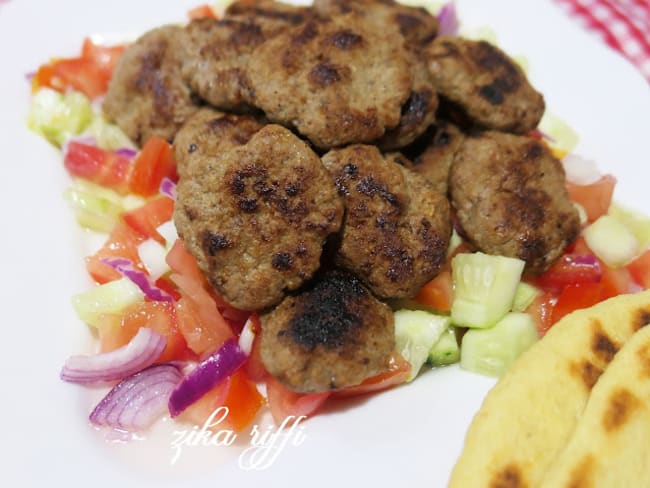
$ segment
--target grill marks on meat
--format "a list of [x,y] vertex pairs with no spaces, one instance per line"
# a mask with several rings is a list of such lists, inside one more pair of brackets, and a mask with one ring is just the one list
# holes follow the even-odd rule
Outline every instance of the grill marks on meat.
[[319,392],[356,385],[386,369],[395,346],[393,314],[389,307],[379,301],[352,275],[340,270],[332,270],[318,276],[309,286],[296,295],[288,297],[272,311],[262,315],[261,352],[262,361],[269,372],[288,387],[297,392]]
[[353,145],[344,149],[332,150],[323,157],[323,162],[330,173],[339,194],[344,197],[346,211],[345,222],[336,259],[339,265],[355,273],[378,297],[395,298],[414,296],[421,286],[435,276],[444,262],[451,229],[448,203],[445,197],[435,192],[424,179],[402,166],[384,158],[375,146]]
[[112,120],[137,144],[142,145],[150,136],[157,136],[171,141],[180,127],[198,108],[193,95],[181,76],[180,67],[182,57],[180,49],[184,39],[184,31],[178,26],[162,26],[146,33],[127,49],[118,62],[109,86],[103,105],[104,114]]
[[[211,283],[230,304],[243,310],[260,310],[280,302],[287,290],[295,290],[311,277],[319,267],[323,244],[327,236],[339,230],[343,213],[343,206],[327,173],[318,158],[307,145],[285,128],[275,125],[267,125],[252,135],[248,143],[215,152],[198,150],[190,154],[195,159],[185,168],[178,185],[178,197],[174,218],[179,234]],[[205,123],[198,126],[200,131],[206,127]]]
[[528,82],[521,68],[500,49],[485,41],[474,41],[455,37],[443,36],[435,39],[427,48],[426,53],[434,84],[441,95],[461,108],[474,123],[482,127],[509,132],[524,134],[536,127],[543,114],[545,105],[543,98]]
[[547,269],[578,236],[580,225],[578,214],[569,199],[564,185],[565,177],[561,163],[553,156],[545,145],[532,138],[495,132],[485,132],[465,139],[454,159],[449,180],[452,201],[459,222],[470,241],[480,250],[487,253],[520,258],[526,262],[526,270],[533,273],[540,273]]

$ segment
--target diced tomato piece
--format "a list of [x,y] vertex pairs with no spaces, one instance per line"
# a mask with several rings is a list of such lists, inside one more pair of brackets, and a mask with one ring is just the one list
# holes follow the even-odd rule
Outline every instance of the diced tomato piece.
[[106,46],[93,43],[91,39],[85,37],[82,47],[82,53],[81,57],[85,59],[91,60],[103,71],[108,81],[119,59],[126,49],[125,45]]
[[627,267],[636,283],[646,289],[650,289],[650,249],[627,265]]
[[156,362],[161,363],[176,360],[184,360],[195,358],[194,354],[189,350],[183,337],[177,329],[173,304],[165,302],[143,302],[132,305],[120,316],[103,316],[98,327],[101,346],[103,352],[115,350],[127,344],[136,334],[141,327],[147,327],[166,337],[167,341],[166,348]]
[[526,310],[533,318],[536,324],[539,336],[543,337],[553,324],[553,309],[557,300],[557,295],[547,292],[546,292],[539,295],[529,306]]
[[215,315],[212,316],[204,311],[191,299],[183,295],[175,304],[178,326],[190,349],[199,355],[204,355],[215,350],[225,342],[232,334],[226,323],[220,315],[214,304],[210,307]]
[[161,195],[150,200],[142,206],[126,213],[122,216],[125,222],[142,236],[146,238],[151,238],[164,245],[166,240],[158,233],[157,228],[164,223],[170,221],[172,218],[174,207],[174,201],[165,196]]
[[[223,406],[227,396],[232,376],[215,386],[205,394],[197,401],[184,410],[179,417],[180,420],[188,422],[197,426],[203,426],[206,422],[212,416],[216,409]],[[221,415],[217,415],[211,421],[216,424],[210,430],[214,432],[228,428],[227,421],[227,417],[221,422]]]
[[554,324],[567,314],[579,309],[587,308],[596,304],[603,300],[604,296],[604,287],[602,283],[582,283],[584,284],[567,285],[560,294],[552,312],[552,323]]
[[70,58],[66,59],[60,59],[52,64],[53,75],[62,81],[66,88],[70,87],[83,93],[92,99],[96,98],[102,95],[107,91],[108,85],[108,79],[106,76],[105,71],[92,60],[83,58]]
[[91,276],[97,283],[102,284],[122,278],[121,274],[111,267],[106,265],[101,262],[102,259],[115,257],[126,258],[130,260],[134,265],[136,269],[146,272],[146,269],[141,261],[138,251],[138,245],[145,239],[127,225],[119,222],[111,232],[103,247],[96,253],[86,259],[86,266],[87,270]]
[[272,416],[277,425],[281,425],[284,421],[290,417],[289,423],[301,416],[309,417],[315,414],[317,410],[321,407],[332,392],[315,393],[311,394],[300,394],[288,389],[273,377],[269,376],[266,383],[267,389],[267,397]]
[[181,295],[178,291],[177,287],[166,277],[162,276],[155,281],[155,286],[161,289],[170,295],[171,295],[174,301],[178,301],[181,297]]
[[453,298],[453,287],[451,273],[448,271],[442,271],[439,275],[423,286],[416,296],[414,300],[423,305],[445,313],[450,311]]
[[535,278],[531,278],[530,281],[546,290],[553,291],[560,291],[567,285],[583,284],[588,283],[596,283],[600,281],[602,276],[602,269],[600,264],[596,257],[592,254],[583,255],[565,254],[550,268],[546,272]]
[[130,178],[129,187],[131,192],[143,196],[152,196],[158,193],[162,181],[165,177],[174,179],[177,179],[176,170],[176,163],[174,159],[171,145],[165,140],[159,137],[151,137],[147,141],[135,160],[132,172]]
[[189,10],[187,14],[189,19],[192,20],[204,18],[211,18],[216,19],[217,17],[214,10],[207,4],[203,4],[193,8]]
[[265,398],[260,394],[255,383],[248,378],[244,372],[240,369],[231,376],[227,394],[223,404],[230,410],[227,419],[229,424],[235,432],[240,432],[250,425],[253,421],[261,408],[266,402]]
[[589,222],[592,222],[607,212],[611,204],[612,197],[616,183],[616,179],[611,175],[604,175],[597,181],[588,185],[577,185],[573,183],[567,182],[566,186],[571,200],[581,205],[585,210],[587,214]]
[[626,268],[610,268],[601,262],[603,273],[601,283],[603,286],[603,300],[609,298],[622,294],[631,293],[638,290],[638,286],[635,282],[630,271]]
[[39,67],[32,81],[32,92],[36,92],[39,88],[46,87],[62,92],[65,90],[66,86],[65,82],[56,76],[52,64],[44,64]]
[[68,144],[64,160],[64,166],[71,175],[80,177],[114,190],[122,194],[128,193],[128,180],[132,166],[131,160],[125,156],[93,146],[74,141]]
[[404,383],[407,379],[411,370],[410,364],[398,353],[393,353],[389,365],[388,370],[373,377],[369,378],[359,385],[343,389],[333,394],[338,397],[345,397],[371,393],[379,391]]
[[167,254],[166,259],[167,263],[174,272],[188,277],[199,283],[206,284],[205,278],[198,267],[196,260],[186,249],[182,240],[178,239]]

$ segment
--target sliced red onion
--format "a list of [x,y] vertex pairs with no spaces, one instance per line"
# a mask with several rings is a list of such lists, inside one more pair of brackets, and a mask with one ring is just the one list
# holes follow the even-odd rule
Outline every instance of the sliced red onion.
[[133,158],[137,155],[137,151],[133,149],[124,147],[126,148],[121,148],[114,151],[116,153],[120,155],[122,155],[132,159]]
[[155,285],[147,274],[135,268],[131,260],[124,258],[105,258],[100,261],[109,266],[117,271],[122,275],[128,278],[136,284],[140,288],[147,298],[153,301],[173,302],[173,297],[163,290]]
[[446,35],[453,36],[458,35],[459,25],[455,4],[453,0],[442,7],[437,16],[439,22],[438,35]]
[[135,432],[144,430],[149,427],[159,418],[167,412],[167,404],[172,391],[182,381],[183,375],[175,365],[167,364],[153,366],[126,378],[112,388],[109,392],[95,407],[89,417],[92,424],[98,426],[107,426],[112,428]]
[[218,350],[199,363],[197,367],[187,375],[171,394],[168,405],[171,416],[176,417],[210,390],[234,373],[245,361],[247,357],[233,337],[226,341]]
[[[36,72],[29,72],[24,74],[25,78],[28,82],[32,82],[33,78],[36,76]],[[1,0],[0,1],[0,3],[2,3]]]
[[89,383],[118,380],[124,378],[142,370],[153,364],[160,356],[166,347],[167,339],[162,335],[146,327],[142,327],[129,343],[122,347],[113,351],[92,356],[79,355],[70,357],[66,362],[61,372],[61,380],[77,383]]
[[159,191],[163,195],[167,196],[173,200],[176,200],[176,184],[169,178],[166,177],[162,179]]

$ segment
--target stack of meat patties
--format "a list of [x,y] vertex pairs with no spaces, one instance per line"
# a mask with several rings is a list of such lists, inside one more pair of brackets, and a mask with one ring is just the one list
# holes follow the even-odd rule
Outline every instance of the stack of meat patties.
[[536,127],[544,111],[543,97],[531,87],[521,69],[503,52],[487,42],[437,35],[438,21],[424,9],[404,6],[389,0],[318,0],[309,8],[269,1],[232,3],[221,19],[198,19],[185,26],[166,25],[146,33],[127,49],[117,66],[102,108],[139,145],[154,135],[173,141],[180,179],[174,219],[180,236],[211,284],[232,306],[261,313],[261,357],[270,374],[298,393],[323,391],[355,385],[386,369],[395,346],[393,315],[385,300],[414,296],[444,265],[452,227],[452,212],[459,232],[479,251],[525,259],[528,272],[539,273],[547,269],[579,232],[579,218],[566,193],[562,165],[539,140],[525,135]]

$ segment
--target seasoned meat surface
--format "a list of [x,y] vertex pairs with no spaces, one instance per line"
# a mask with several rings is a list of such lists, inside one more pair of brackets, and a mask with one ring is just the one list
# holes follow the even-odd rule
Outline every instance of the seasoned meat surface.
[[454,156],[460,147],[465,136],[454,124],[439,119],[413,146],[408,148],[403,152],[411,159],[405,165],[428,180],[439,193],[446,195],[448,188],[448,177]]
[[533,138],[496,132],[486,132],[480,135],[467,137],[455,157],[449,179],[452,204],[456,210],[458,221],[469,240],[480,250],[486,253],[519,258],[526,261],[526,270],[533,273],[540,273],[549,268],[567,246],[577,238],[580,228],[578,213],[570,201],[565,188],[565,174],[561,164],[544,144]]
[[411,143],[424,133],[435,120],[436,109],[438,108],[438,98],[426,62],[423,57],[414,51],[410,50],[409,61],[412,73],[412,82],[410,94],[402,108],[400,120],[397,127],[388,130],[376,144],[383,150],[391,150],[401,148]]
[[200,267],[216,290],[233,306],[246,310],[258,310],[281,302],[285,291],[296,289],[312,276],[319,267],[323,243],[327,236],[339,230],[343,213],[343,205],[328,174],[317,156],[305,143],[281,126],[267,125],[252,136],[248,143],[214,155],[206,155],[201,164],[193,164],[191,173],[183,176],[177,186],[178,196],[174,218],[180,236],[189,252],[195,256]]
[[113,121],[137,144],[142,145],[150,136],[157,136],[171,141],[178,130],[185,120],[196,111],[198,107],[181,75],[181,65],[180,46],[183,42],[184,30],[179,27],[170,25],[153,29],[142,36],[126,50],[119,60],[113,74],[103,105],[103,110],[106,116]]
[[353,275],[339,270],[332,270],[320,276],[304,290],[297,295],[288,297],[272,311],[261,315],[261,358],[268,372],[293,391],[304,393],[321,392],[356,385],[386,369],[395,346],[395,339],[393,315],[390,308],[376,299]]
[[431,15],[425,8],[406,6],[392,0],[314,0],[313,7],[317,14],[324,17],[330,17],[351,12],[365,16],[378,32],[382,32],[391,27],[396,28],[402,35],[407,43],[417,45],[428,42],[436,36],[438,29],[438,22],[435,16]]
[[268,38],[275,36],[290,27],[293,27],[303,23],[312,16],[311,8],[292,5],[280,2],[265,0],[251,2],[239,0],[232,3],[226,10],[224,16],[225,19],[235,19],[246,22],[253,22],[260,27],[264,35]]
[[202,18],[191,21],[185,28],[186,33],[182,47],[182,75],[190,87],[202,98],[215,107],[225,110],[250,111],[249,101],[253,98],[244,72],[251,52],[265,40],[260,26],[252,22],[245,22],[232,19],[220,19]]
[[386,129],[397,126],[400,120],[401,108],[410,94],[412,79],[406,52],[397,31],[375,32],[361,16],[350,14],[327,20],[309,20],[304,24],[289,30],[264,43],[251,56],[247,72],[254,93],[255,105],[263,110],[271,121],[297,128],[300,133],[322,149],[354,142],[375,140],[383,135]]
[[427,282],[436,276],[444,262],[451,231],[449,207],[447,199],[433,189],[425,179],[400,165],[385,159],[375,146],[354,145],[347,148],[329,151],[323,158],[323,162],[330,173],[340,195],[344,198],[346,210],[345,222],[336,259],[338,264],[356,274],[378,296],[384,298],[400,298],[413,296]]
[[433,41],[426,49],[430,71],[439,94],[462,108],[473,122],[479,126],[496,130],[524,134],[536,127],[543,114],[545,106],[543,97],[531,86],[521,68],[500,49],[485,41],[474,41],[458,37],[442,36]]
[[179,177],[191,177],[195,172],[194,166],[202,166],[206,158],[217,157],[230,149],[247,143],[253,135],[265,125],[261,118],[247,115],[241,115],[229,114],[207,108],[202,108],[188,119],[175,137],[174,151]]

